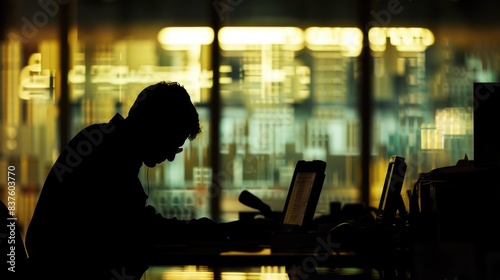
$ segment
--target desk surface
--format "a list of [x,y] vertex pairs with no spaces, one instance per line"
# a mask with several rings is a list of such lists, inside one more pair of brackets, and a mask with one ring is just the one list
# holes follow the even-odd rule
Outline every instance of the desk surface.
[[360,267],[375,267],[380,265],[385,262],[393,264],[396,260],[403,262],[402,256],[396,255],[389,255],[385,253],[359,254],[346,250],[334,250],[325,243],[306,250],[295,250],[273,249],[269,247],[256,248],[220,248],[205,246],[193,247],[195,246],[170,246],[162,248],[158,247],[156,252],[151,260],[150,264],[155,266],[162,265],[195,265],[218,266],[260,266],[264,265],[279,266],[290,266],[294,265],[311,266]]
[[[497,269],[500,264],[500,251],[490,253],[486,255],[488,262],[484,263],[479,249],[473,244],[450,244],[422,243],[408,252],[396,251],[394,255],[375,254],[358,254],[347,251],[329,252],[324,248],[317,251],[277,251],[270,248],[262,248],[253,251],[229,250],[223,250],[202,246],[198,248],[192,247],[160,248],[156,260],[150,266],[155,268],[151,272],[160,275],[157,279],[170,280],[164,276],[169,273],[177,272],[176,268],[188,272],[185,278],[180,277],[176,274],[172,279],[202,279],[191,269],[209,271],[214,278],[203,278],[216,280],[225,279],[217,274],[230,273],[238,273],[242,275],[250,270],[252,273],[272,267],[280,271],[280,276],[273,270],[271,274],[264,274],[266,279],[390,279],[392,278],[380,278],[376,273],[388,274],[396,272],[401,277],[391,279],[408,279],[416,280],[437,279],[455,279],[454,275],[465,275],[467,279],[500,279],[500,274]],[[285,275],[290,271],[307,277],[292,278]],[[343,273],[355,269],[354,273],[348,277]],[[317,273],[318,277],[309,277]],[[262,278],[245,278],[249,279],[264,279]],[[478,275],[486,276],[483,278]]]
[[[222,279],[221,275],[225,271],[241,275],[247,271],[253,271],[257,268],[264,269],[272,267],[283,271],[280,277],[274,271],[271,275],[263,274],[269,279],[350,279],[381,279],[379,273],[387,275],[397,272],[403,276],[410,270],[408,257],[393,256],[387,259],[378,255],[362,255],[347,251],[329,252],[327,248],[305,251],[292,251],[274,250],[270,248],[263,248],[252,250],[219,250],[215,248],[203,247],[197,248],[191,247],[189,248],[180,246],[174,250],[165,248],[156,255],[156,259],[149,264],[162,272],[162,278],[170,267],[205,267],[213,273],[213,279]],[[353,273],[348,277],[342,269],[356,269],[355,274],[351,271],[346,273]],[[184,279],[195,279],[196,274],[190,273],[191,278],[181,278]],[[180,279],[177,274],[175,279]]]
[[[170,267],[181,267],[185,266],[208,267],[216,271],[223,269],[233,269],[238,272],[248,268],[263,267],[277,267],[286,268],[286,272],[299,275],[311,275],[319,271],[355,268],[370,273],[374,271],[392,273],[396,271],[404,273],[410,269],[410,255],[407,251],[394,247],[394,240],[390,238],[380,238],[386,235],[384,231],[380,233],[370,231],[368,235],[358,235],[362,239],[357,239],[356,245],[360,250],[354,250],[345,244],[336,243],[329,234],[320,233],[295,233],[273,234],[270,244],[266,245],[248,242],[228,244],[204,242],[176,245],[158,245],[150,262],[150,266],[155,267],[161,270]],[[366,279],[380,279],[378,278],[362,278]]]

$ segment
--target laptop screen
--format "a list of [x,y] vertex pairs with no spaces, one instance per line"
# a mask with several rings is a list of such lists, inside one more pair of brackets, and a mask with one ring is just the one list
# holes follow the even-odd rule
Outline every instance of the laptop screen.
[[326,166],[326,162],[319,160],[307,161],[299,160],[296,165],[292,179],[283,211],[283,216],[282,225],[286,228],[307,227],[313,220],[325,177]]
[[302,226],[307,207],[302,207],[308,204],[314,184],[316,174],[312,172],[299,172],[296,177],[290,193],[290,201],[291,201],[285,214],[283,223],[288,224]]

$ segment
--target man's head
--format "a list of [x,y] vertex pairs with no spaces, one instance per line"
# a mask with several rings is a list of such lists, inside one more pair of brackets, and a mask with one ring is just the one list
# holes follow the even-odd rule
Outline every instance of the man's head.
[[137,137],[139,145],[139,154],[142,160],[147,166],[152,167],[166,160],[173,161],[177,153],[182,151],[181,147],[187,139],[194,140],[201,131],[198,114],[196,109],[184,87],[175,82],[161,82],[156,84],[146,87],[138,96],[129,111],[127,118],[127,122],[133,127]]

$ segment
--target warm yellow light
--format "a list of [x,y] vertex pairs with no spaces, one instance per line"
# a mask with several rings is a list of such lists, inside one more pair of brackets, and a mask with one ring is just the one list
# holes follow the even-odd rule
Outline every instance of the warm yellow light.
[[207,267],[203,266],[184,266],[182,267],[177,267],[165,268],[162,272],[161,279],[189,280],[192,279],[207,280],[214,279],[213,272],[208,269]]
[[362,48],[363,40],[363,35],[360,29],[356,28],[328,27],[310,27],[305,30],[305,40],[308,48],[314,51],[340,51],[343,55],[351,57],[359,56]]
[[256,46],[261,47],[264,45],[281,45],[283,49],[296,50],[302,49],[304,44],[304,37],[303,32],[300,28],[292,27],[223,27],[219,32],[219,37],[221,48],[225,50],[237,50],[252,49]]
[[445,107],[447,108],[438,109],[436,112],[435,120],[434,124],[422,124],[421,129],[421,149],[444,149],[444,143],[445,137],[454,137],[454,138],[469,134],[472,129],[472,114],[463,108],[459,107]]
[[424,150],[440,150],[444,149],[444,139],[443,132],[441,128],[437,127],[433,124],[423,123],[421,126],[421,149]]
[[201,45],[207,45],[212,43],[214,39],[214,33],[212,28],[208,27],[168,27],[160,30],[158,34],[158,40],[163,48],[173,50],[178,49],[182,49],[188,47],[198,47]]
[[381,52],[385,51],[386,47],[386,43],[387,37],[385,30],[387,28],[371,28],[368,33],[369,44],[372,51]]
[[388,33],[391,44],[396,46],[399,51],[414,51],[416,52],[425,51],[426,48],[434,43],[434,37],[431,31],[427,29],[423,28],[389,28]]
[[440,128],[446,135],[464,135],[471,131],[472,119],[472,115],[467,111],[462,108],[458,107],[448,107],[437,110],[435,119],[436,127]]
[[429,29],[414,27],[403,28],[396,27],[392,28],[371,28],[368,35],[370,44],[370,48],[374,51],[384,51],[386,46],[386,38],[390,38],[390,43],[395,46],[398,51],[417,52],[421,52],[426,50],[426,48],[434,44],[434,35]]

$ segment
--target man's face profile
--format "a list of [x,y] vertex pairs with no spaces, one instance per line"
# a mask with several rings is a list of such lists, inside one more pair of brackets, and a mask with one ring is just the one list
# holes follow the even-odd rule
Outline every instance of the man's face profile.
[[170,162],[174,161],[176,155],[183,151],[182,147],[187,139],[187,135],[175,130],[171,130],[166,132],[152,131],[148,136],[149,141],[142,142],[143,148],[143,161],[145,165],[149,167],[153,167],[167,160]]

